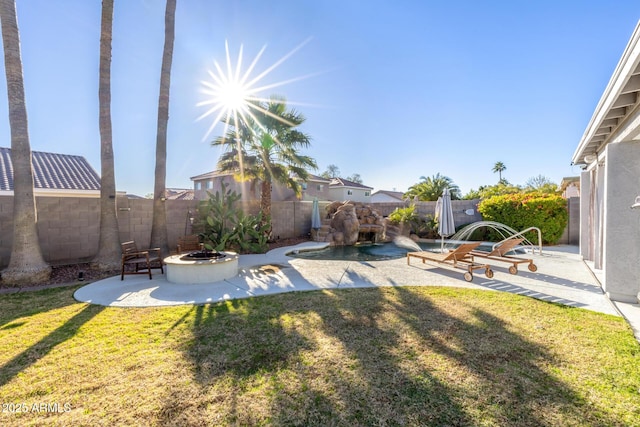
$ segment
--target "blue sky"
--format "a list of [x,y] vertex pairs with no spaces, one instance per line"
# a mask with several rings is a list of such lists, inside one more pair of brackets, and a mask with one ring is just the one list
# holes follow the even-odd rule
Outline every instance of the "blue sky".
[[[255,72],[264,71],[308,39],[307,43],[262,80],[266,85],[304,76],[308,77],[261,94],[279,94],[308,119],[300,129],[312,136],[312,146],[305,152],[319,163],[318,175],[331,163],[338,166],[344,177],[356,173],[373,189],[405,191],[422,176],[447,175],[465,192],[499,180],[491,168],[499,160],[508,167],[503,176],[514,184],[523,184],[530,178],[542,174],[558,184],[563,177],[579,175],[580,169],[570,165],[572,155],[640,16],[640,2],[629,0],[585,1],[451,1],[409,0],[238,1],[178,0],[168,139],[167,187],[192,188],[191,176],[214,170],[220,151],[209,144],[223,130],[221,125],[204,141],[211,120],[195,121],[206,109],[196,105],[206,99],[201,84],[214,62],[225,63],[225,40],[235,61],[242,44],[245,68],[266,45]],[[21,39],[31,150],[83,155],[100,172],[98,113],[98,71],[101,1],[81,0],[17,0],[17,12]],[[164,0],[116,0],[113,32],[112,97],[113,141],[118,189],[143,196],[153,190],[160,64],[164,39]],[[10,146],[7,103],[0,101],[0,136],[3,146]],[[0,84],[0,98],[6,99],[6,83]]]

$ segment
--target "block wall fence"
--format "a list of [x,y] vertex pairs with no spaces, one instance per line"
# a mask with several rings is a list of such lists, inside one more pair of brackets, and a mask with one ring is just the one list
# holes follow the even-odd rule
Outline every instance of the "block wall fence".
[[[99,198],[49,197],[36,197],[39,240],[44,259],[52,265],[90,261],[97,254],[99,235]],[[150,241],[153,205],[150,199],[130,199],[120,196],[116,199],[120,241],[135,240],[139,247],[147,247]],[[292,201],[290,202],[274,202],[272,206],[272,223],[273,237],[282,239],[309,235],[311,228],[312,201]],[[178,237],[194,233],[190,218],[196,217],[198,201],[166,200],[168,241],[170,249],[176,247]],[[0,196],[0,269],[8,266],[13,239],[13,196]],[[452,201],[456,226],[483,220],[477,209],[478,200]],[[406,207],[407,203],[370,203],[381,215],[387,216],[397,207]],[[415,202],[417,210],[421,216],[433,215],[436,202]],[[256,214],[259,210],[259,202],[244,203],[243,208],[246,213]],[[321,217],[324,216],[325,208],[331,202],[319,202]],[[475,214],[469,216],[464,212],[471,208]],[[578,235],[575,231],[566,233],[573,237]]]

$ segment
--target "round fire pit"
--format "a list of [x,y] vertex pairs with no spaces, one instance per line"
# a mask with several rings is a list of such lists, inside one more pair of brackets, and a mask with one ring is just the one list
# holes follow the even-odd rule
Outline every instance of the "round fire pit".
[[210,283],[227,279],[234,277],[238,274],[238,255],[233,252],[223,252],[198,251],[187,254],[183,254],[170,256],[164,259],[166,266],[166,277],[169,282],[180,284],[191,284]]
[[226,257],[226,253],[215,251],[202,250],[198,251],[194,251],[180,257],[181,260],[189,261],[190,260],[210,260],[215,259],[215,260]]

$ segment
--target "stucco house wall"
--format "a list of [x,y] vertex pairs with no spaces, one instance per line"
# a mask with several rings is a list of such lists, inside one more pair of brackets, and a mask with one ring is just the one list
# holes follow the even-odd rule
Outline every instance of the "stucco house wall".
[[584,168],[580,178],[580,253],[584,259],[590,261],[595,269],[602,269],[603,287],[610,300],[633,303],[639,302],[640,284],[640,210],[629,209],[640,192],[640,22],[636,27],[579,143],[571,162]]

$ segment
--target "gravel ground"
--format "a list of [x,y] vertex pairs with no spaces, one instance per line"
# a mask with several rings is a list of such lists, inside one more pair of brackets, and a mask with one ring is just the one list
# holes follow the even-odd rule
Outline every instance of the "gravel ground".
[[[0,281],[0,293],[8,293],[32,290],[37,290],[52,287],[66,286],[92,282],[104,278],[120,274],[120,271],[107,272],[92,270],[89,263],[78,263],[69,265],[53,266],[51,277],[46,283],[35,285],[33,287],[13,288],[3,288]],[[280,247],[289,246],[308,241],[308,238],[291,238],[287,239],[282,239],[269,243],[269,250]],[[80,278],[82,273],[82,281]]]

